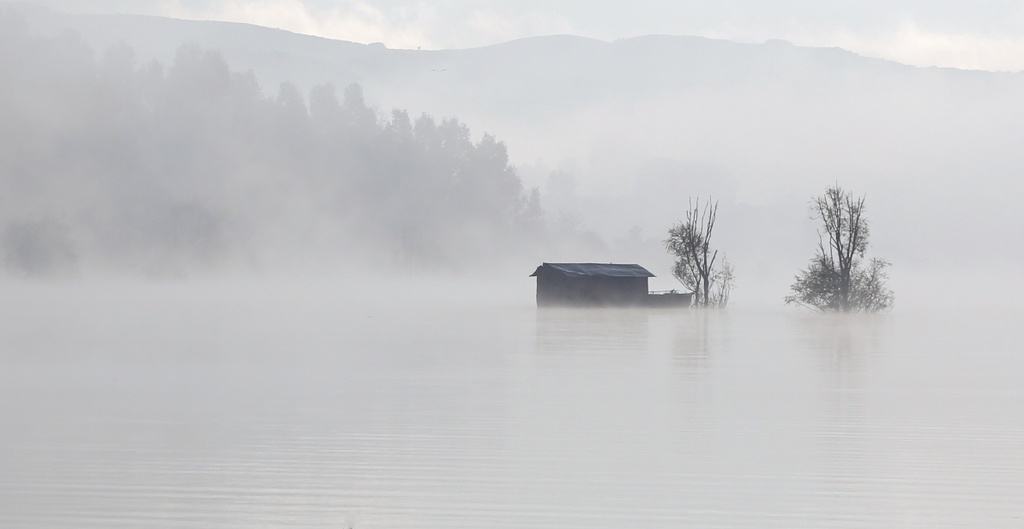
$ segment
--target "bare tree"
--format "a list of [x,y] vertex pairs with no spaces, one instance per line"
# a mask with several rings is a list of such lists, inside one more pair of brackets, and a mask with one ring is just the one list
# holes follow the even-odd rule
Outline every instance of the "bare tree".
[[719,252],[711,246],[711,241],[717,219],[718,203],[710,201],[703,203],[698,199],[691,199],[683,221],[669,229],[669,238],[665,241],[666,249],[677,258],[672,273],[686,288],[693,292],[695,305],[700,306],[723,306],[727,303],[734,275],[731,267],[723,258],[723,266],[715,267]]
[[856,197],[837,185],[828,188],[824,194],[813,200],[814,218],[820,222],[818,251],[807,268],[799,273],[791,288],[792,294],[786,298],[786,302],[815,308],[819,310],[856,311],[877,311],[889,308],[894,297],[886,285],[888,262],[876,259],[871,260],[866,270],[860,265],[867,249],[870,230],[865,215],[865,197]]
[[715,274],[713,284],[716,285],[710,295],[710,300],[713,305],[720,308],[724,308],[728,305],[733,287],[735,278],[734,267],[724,256],[721,265]]

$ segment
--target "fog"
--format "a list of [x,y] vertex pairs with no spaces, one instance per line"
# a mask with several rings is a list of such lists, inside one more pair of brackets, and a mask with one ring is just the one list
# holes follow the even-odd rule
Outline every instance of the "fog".
[[[238,24],[118,15],[71,15],[21,4],[0,4],[0,527],[19,529],[102,527],[563,528],[638,527],[1016,527],[1024,478],[1017,324],[1021,316],[1020,236],[1024,74],[908,67],[835,49],[674,36],[648,36],[608,42],[572,36],[538,37],[471,49],[397,50]],[[655,273],[652,289],[679,289],[663,239],[697,196],[720,202],[714,243],[736,268],[735,294],[726,308],[538,308],[531,273],[540,262],[640,263]],[[878,314],[821,314],[783,305],[790,284],[818,246],[811,197],[836,184],[866,198],[871,256],[889,260],[896,309]]]
[[0,373],[0,525],[17,529],[113,527],[415,527],[771,527],[1017,527],[1023,468],[1016,313],[930,311],[867,317],[771,311],[536,310],[527,299],[435,302],[444,292],[433,290],[412,303],[393,290],[371,298],[347,286],[322,282],[256,284],[193,281],[128,286],[97,282],[5,287],[0,338],[4,369]]
[[412,116],[401,109],[385,114],[367,106],[360,85],[314,87],[307,95],[288,83],[265,95],[253,74],[233,72],[216,51],[182,46],[171,63],[136,63],[132,49],[122,44],[97,54],[72,33],[54,37],[33,37],[17,19],[8,16],[4,33],[3,141],[5,145],[3,243],[6,266],[12,271],[30,275],[65,274],[97,268],[159,275],[186,273],[225,265],[271,267],[320,260],[335,266],[343,260],[359,265],[438,267],[476,261],[483,253],[498,250],[505,256],[543,237],[538,193],[525,190],[509,161],[505,146],[489,135],[473,139],[467,126],[455,119]]
[[[530,39],[477,49],[420,52],[326,40],[250,26],[129,16],[69,15],[25,7],[7,21],[7,49],[23,38],[34,42],[7,72],[8,112],[4,133],[45,151],[18,149],[4,163],[55,179],[103,178],[80,193],[71,181],[35,190],[50,206],[37,208],[19,198],[31,215],[10,208],[8,246],[21,244],[30,231],[73,242],[78,269],[97,264],[180,276],[224,264],[272,271],[288,266],[399,265],[459,272],[504,266],[519,271],[541,260],[644,262],[658,275],[661,288],[674,287],[661,241],[691,195],[710,195],[722,202],[720,245],[739,270],[738,302],[770,304],[778,300],[817,242],[807,207],[810,197],[836,182],[867,196],[875,254],[891,260],[900,306],[942,303],[956,277],[979,277],[984,286],[958,289],[955,295],[976,305],[1000,302],[985,293],[1015,280],[1020,249],[1008,244],[1024,227],[1014,203],[1021,190],[1021,74],[910,67],[831,49],[802,48],[776,41],[756,45],[667,35],[605,42],[568,36]],[[482,266],[468,264],[482,255],[503,257]],[[431,141],[443,143],[445,153],[427,149]],[[63,218],[51,218],[48,207],[61,209]],[[63,208],[66,201],[78,203],[78,213]],[[49,74],[64,83],[41,82]]]

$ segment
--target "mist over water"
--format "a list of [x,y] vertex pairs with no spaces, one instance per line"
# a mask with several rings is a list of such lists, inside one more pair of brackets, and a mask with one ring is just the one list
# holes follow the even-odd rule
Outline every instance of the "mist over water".
[[[69,15],[0,1],[0,528],[560,528],[1014,528],[1024,526],[1024,422],[1018,330],[1023,315],[1019,210],[1024,74],[910,68],[837,50],[660,36],[604,42],[563,35],[466,50],[392,50],[239,25],[125,16]],[[715,240],[738,274],[728,310],[537,309],[530,272],[542,261],[640,263],[656,274],[651,289],[680,289],[662,240],[695,195],[721,201]],[[872,256],[890,260],[896,310],[874,316],[826,315],[781,307],[787,288],[818,242],[807,199],[832,184],[866,195]]]
[[1018,527],[1024,484],[1019,354],[1014,337],[1019,313],[968,314],[939,311],[857,318],[820,316],[791,311],[537,310],[527,293],[437,302],[453,285],[421,285],[419,297],[390,290],[375,298],[355,284],[239,283],[218,285],[94,285],[56,288],[10,287],[0,308],[4,368],[0,374],[0,525],[11,528],[143,527],[560,527]]

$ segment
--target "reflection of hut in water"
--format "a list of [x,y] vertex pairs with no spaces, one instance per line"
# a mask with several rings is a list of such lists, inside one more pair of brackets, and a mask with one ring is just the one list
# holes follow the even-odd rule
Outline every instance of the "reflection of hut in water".
[[[551,308],[550,310],[537,310],[535,324],[536,352],[554,356],[569,356],[579,354],[612,353],[626,353],[635,354],[649,351],[651,319],[660,317],[650,311],[642,310],[579,310]],[[663,317],[661,321],[675,321],[681,318]]]
[[648,290],[648,280],[655,275],[638,264],[564,263],[543,263],[530,275],[537,278],[536,298],[538,306],[566,305],[574,306],[682,306],[690,304],[690,294],[673,293],[667,294],[651,294]]

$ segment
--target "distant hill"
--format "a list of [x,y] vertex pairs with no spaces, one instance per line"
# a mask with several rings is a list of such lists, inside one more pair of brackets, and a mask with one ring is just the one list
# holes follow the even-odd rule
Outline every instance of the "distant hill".
[[167,63],[183,43],[219,50],[235,69],[254,70],[266,90],[273,92],[281,82],[292,82],[304,90],[328,82],[341,86],[354,82],[362,84],[384,109],[396,106],[439,114],[456,114],[479,128],[499,133],[529,158],[563,152],[563,147],[552,148],[536,134],[536,128],[595,113],[618,119],[637,120],[637,110],[652,111],[641,103],[710,93],[743,97],[749,92],[795,95],[791,104],[833,93],[835,102],[856,93],[897,96],[901,91],[936,88],[952,96],[995,95],[1021,92],[1024,75],[913,67],[860,56],[841,49],[796,47],[783,41],[749,44],[687,36],[647,36],[608,42],[573,36],[536,37],[474,49],[430,51],[402,50],[327,39],[239,23],[180,20],[148,16],[120,15],[65,15],[35,8],[28,16],[34,28],[50,34],[72,28],[98,50],[123,41],[135,48],[141,61],[155,58]]
[[[841,49],[799,47],[780,41],[752,44],[683,36],[648,36],[609,42],[570,36],[537,37],[474,49],[430,51],[403,50],[325,39],[243,24],[118,15],[66,15],[33,9],[27,16],[38,31],[52,33],[71,28],[99,50],[121,41],[135,47],[139,59],[171,60],[177,48],[186,43],[219,50],[234,70],[254,70],[265,91],[273,94],[282,81],[294,82],[303,92],[321,83],[362,83],[371,103],[384,110],[396,107],[443,116],[458,116],[478,134],[489,131],[505,141],[527,184],[541,186],[547,211],[561,212],[612,239],[638,226],[654,244],[688,195],[711,192],[727,204],[721,232],[727,243],[745,240],[736,264],[774,251],[786,255],[785,270],[801,264],[815,235],[806,224],[807,197],[834,181],[868,194],[881,254],[923,263],[980,261],[996,241],[1017,236],[1024,227],[1015,199],[1024,193],[1024,96],[1024,74],[913,67],[861,56]],[[994,257],[1013,260],[1021,250],[1000,249]],[[963,227],[964,218],[971,218],[971,230]]]

